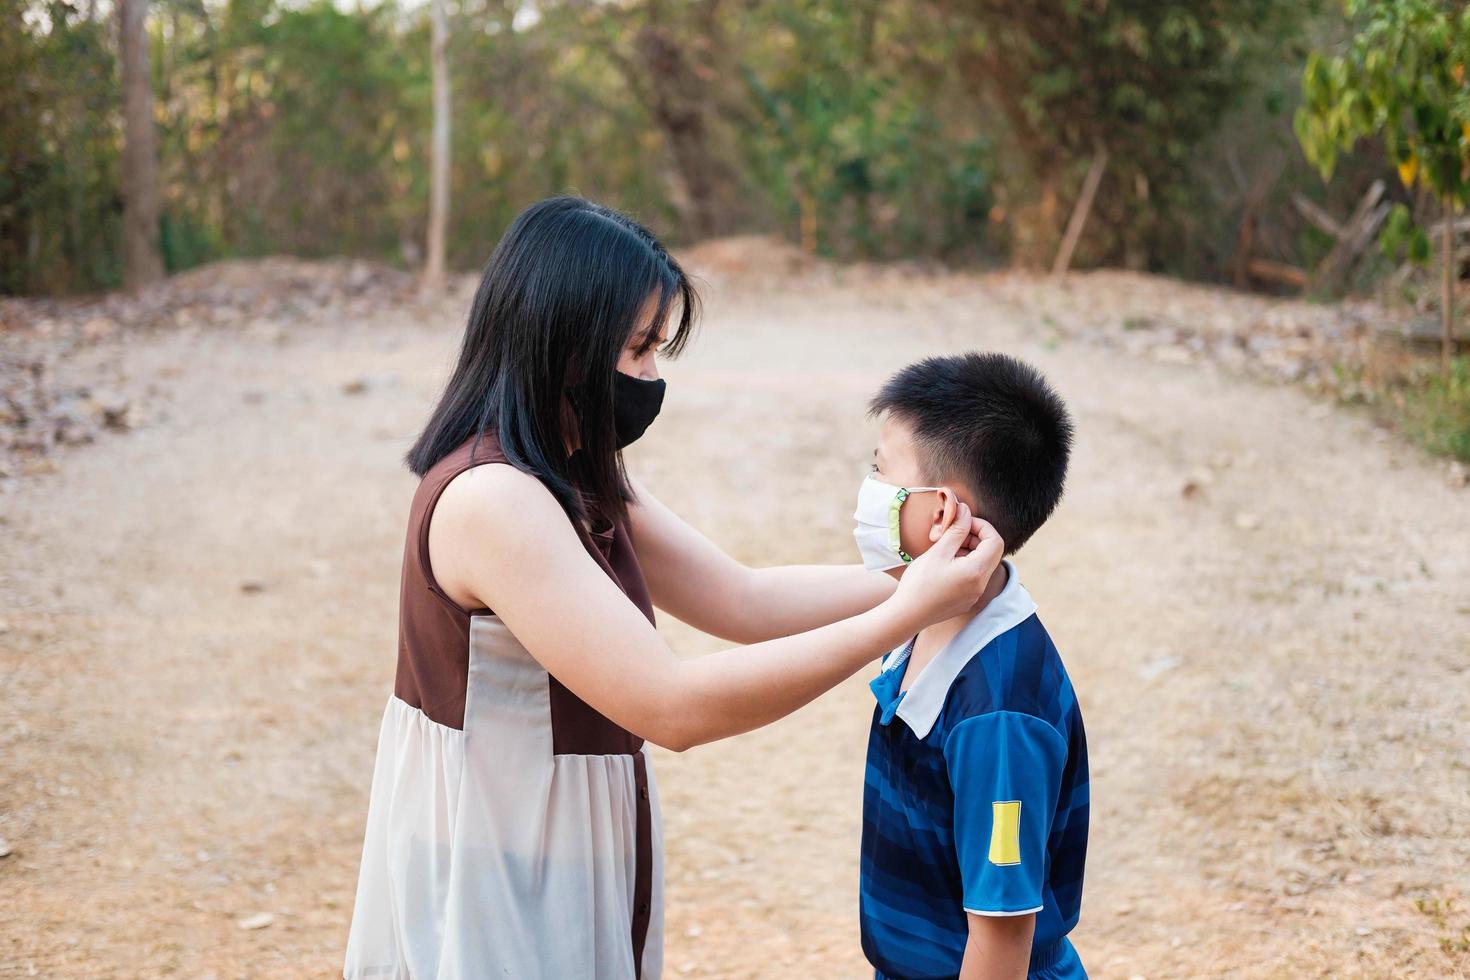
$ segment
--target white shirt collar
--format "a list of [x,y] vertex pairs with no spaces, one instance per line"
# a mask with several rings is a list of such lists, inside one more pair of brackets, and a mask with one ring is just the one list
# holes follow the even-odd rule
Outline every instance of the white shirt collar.
[[[975,655],[997,637],[1022,623],[1037,611],[1037,606],[1020,582],[1012,561],[1003,560],[1008,579],[1002,591],[972,618],[921,671],[903,695],[895,714],[908,725],[917,738],[927,738],[942,709],[949,690],[958,674]],[[884,672],[901,669],[907,659],[908,643],[886,655],[882,664]]]

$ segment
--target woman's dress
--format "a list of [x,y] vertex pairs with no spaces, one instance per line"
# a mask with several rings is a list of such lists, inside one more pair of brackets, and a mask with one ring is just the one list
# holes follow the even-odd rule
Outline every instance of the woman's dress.
[[[358,888],[344,966],[345,978],[549,978],[658,978],[662,967],[662,847],[657,796],[643,741],[589,707],[544,670],[491,610],[463,610],[436,585],[429,565],[428,530],[433,507],[449,481],[474,465],[506,462],[495,437],[463,445],[426,473],[413,500],[403,561],[397,676],[380,729]],[[626,525],[618,522],[602,533],[579,531],[591,556],[652,622],[654,612]]]

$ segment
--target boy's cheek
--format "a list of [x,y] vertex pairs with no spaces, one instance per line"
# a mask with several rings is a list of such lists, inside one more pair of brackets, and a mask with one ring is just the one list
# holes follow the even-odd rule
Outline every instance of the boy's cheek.
[[930,521],[911,519],[909,511],[905,510],[900,516],[900,544],[904,551],[909,555],[916,558],[925,553],[932,545],[929,535],[930,529]]
[[927,552],[932,545],[926,535],[910,535],[901,531],[900,537],[902,546],[906,554],[915,559]]

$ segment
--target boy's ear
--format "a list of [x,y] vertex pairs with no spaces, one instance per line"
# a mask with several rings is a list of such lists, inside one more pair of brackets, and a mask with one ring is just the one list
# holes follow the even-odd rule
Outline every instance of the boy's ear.
[[929,538],[931,543],[936,543],[954,521],[957,515],[959,503],[957,496],[951,488],[941,486],[936,493],[936,502],[929,531]]

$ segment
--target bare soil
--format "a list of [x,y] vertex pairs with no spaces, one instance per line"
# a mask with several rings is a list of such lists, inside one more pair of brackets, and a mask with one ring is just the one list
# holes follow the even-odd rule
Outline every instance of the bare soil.
[[[1075,320],[1089,307],[1087,276],[1061,286],[896,269],[831,270],[733,247],[705,253],[707,320],[694,347],[669,369],[665,415],[630,454],[631,466],[659,496],[739,558],[754,563],[854,561],[848,516],[874,437],[863,404],[886,373],[922,355],[973,348],[1007,349],[1041,366],[1074,406],[1080,432],[1068,500],[1017,561],[1079,689],[1092,747],[1094,820],[1082,923],[1073,937],[1093,977],[1470,976],[1470,496],[1445,482],[1443,468],[1357,412],[1193,358],[1144,356],[1079,340],[1028,298],[1047,288]],[[399,560],[412,479],[398,462],[446,375],[469,296],[464,281],[442,302],[391,302],[344,318],[316,310],[282,328],[125,331],[75,354],[157,399],[136,430],[57,450],[56,464],[12,479],[0,500],[0,839],[0,977],[328,977],[338,971],[354,891],[377,723],[392,682]],[[755,734],[682,754],[656,753],[668,835],[668,975],[701,977],[858,977],[869,975],[857,943],[856,894],[862,758],[872,702],[861,675],[793,717]],[[689,656],[718,644],[666,618],[668,641]]]

